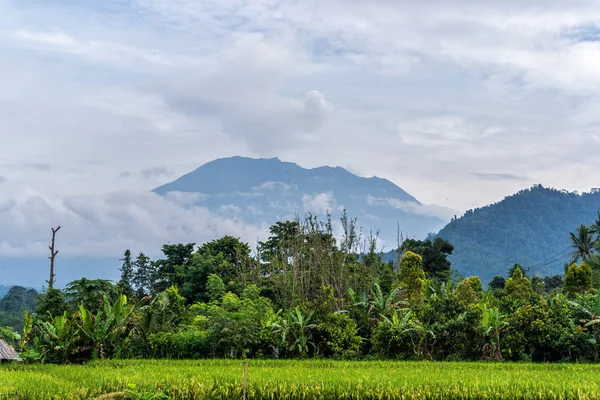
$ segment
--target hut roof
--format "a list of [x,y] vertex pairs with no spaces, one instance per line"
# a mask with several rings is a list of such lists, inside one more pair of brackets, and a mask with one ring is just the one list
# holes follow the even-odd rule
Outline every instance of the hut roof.
[[0,339],[0,360],[8,360],[21,361],[21,359],[15,350],[7,343],[2,339]]

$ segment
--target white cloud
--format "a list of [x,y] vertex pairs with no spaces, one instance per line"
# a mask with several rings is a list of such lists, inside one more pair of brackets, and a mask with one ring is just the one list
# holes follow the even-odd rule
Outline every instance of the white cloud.
[[163,198],[152,193],[119,192],[100,195],[52,197],[44,195],[29,187],[13,182],[0,182],[0,218],[3,222],[0,226],[0,256],[26,256],[46,254],[50,227],[61,226],[57,244],[62,254],[68,256],[118,256],[126,248],[142,249],[149,254],[157,254],[164,243],[191,242],[202,243],[226,235],[238,236],[252,243],[259,237],[266,237],[266,227],[251,226],[211,213],[207,209],[193,205],[200,199],[197,194],[172,193]]
[[[69,210],[64,202],[82,195],[106,199],[108,191],[146,192],[156,184],[135,174],[118,178],[123,171],[141,171],[160,164],[170,170],[161,180],[176,178],[219,156],[276,156],[303,166],[342,165],[350,170],[389,179],[425,203],[462,210],[492,202],[534,183],[580,191],[593,187],[600,160],[594,153],[600,141],[597,110],[600,99],[600,47],[598,23],[600,12],[597,1],[528,1],[479,2],[353,1],[211,0],[199,2],[187,0],[107,0],[97,7],[88,2],[0,2],[0,65],[1,175],[9,182],[19,180],[44,192],[43,203],[26,196],[31,211],[45,211],[44,202]],[[330,201],[324,196],[306,200],[321,210]],[[3,202],[5,208],[24,195],[15,191]],[[480,179],[486,175],[527,177],[519,179]],[[23,167],[27,165],[47,165],[51,171]],[[11,209],[21,219],[44,217],[22,215]],[[101,209],[105,202],[89,201]]]
[[367,199],[367,204],[389,206],[410,213],[421,215],[437,217],[443,220],[449,221],[454,215],[460,214],[458,211],[445,207],[435,205],[421,204],[410,201],[403,201],[393,198],[383,198],[368,196]]
[[41,50],[58,52],[73,55],[82,56],[96,60],[109,61],[119,63],[142,61],[174,66],[174,63],[160,55],[156,55],[156,50],[146,49],[138,49],[119,43],[92,40],[88,41],[82,41],[70,35],[60,32],[36,32],[20,29],[14,31],[11,36],[14,40],[32,48]]
[[251,188],[254,191],[268,190],[270,191],[278,189],[281,190],[288,191],[298,187],[281,182],[266,181],[259,186]]
[[302,197],[302,206],[304,211],[313,213],[318,214],[324,214],[328,211],[332,213],[343,210],[343,206],[337,205],[337,201],[331,192],[321,193],[312,195],[308,194],[304,194]]

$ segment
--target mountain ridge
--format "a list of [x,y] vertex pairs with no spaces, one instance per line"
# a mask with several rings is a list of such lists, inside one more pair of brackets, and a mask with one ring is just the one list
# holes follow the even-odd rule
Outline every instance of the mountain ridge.
[[588,225],[594,222],[600,207],[600,192],[595,191],[580,193],[550,188],[537,184],[506,197],[498,202],[466,211],[460,218],[454,219],[438,232],[437,236],[445,239],[454,245],[455,250],[449,258],[456,269],[464,275],[477,275],[485,281],[489,281],[496,275],[504,275],[513,264],[519,263],[532,275],[545,275],[562,274],[564,270],[564,263],[569,260],[571,252],[569,234],[582,224]]
[[292,219],[297,212],[310,212],[323,215],[327,208],[334,216],[344,208],[352,218],[357,217],[359,222],[380,231],[385,242],[391,243],[395,240],[397,224],[416,237],[423,237],[432,232],[436,232],[447,222],[435,215],[429,215],[418,207],[425,206],[404,190],[387,179],[376,177],[361,177],[341,167],[320,166],[313,168],[304,168],[295,163],[282,161],[278,158],[253,158],[237,156],[216,159],[205,164],[173,181],[155,188],[153,192],[163,196],[172,192],[195,193],[202,195],[195,204],[206,207],[212,212],[221,213],[224,209],[233,212],[225,216],[238,218],[248,223],[270,225],[281,219]]

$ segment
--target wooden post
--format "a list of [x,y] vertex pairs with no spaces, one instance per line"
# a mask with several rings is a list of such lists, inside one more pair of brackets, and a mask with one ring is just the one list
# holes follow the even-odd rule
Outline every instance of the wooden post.
[[243,400],[246,400],[247,386],[247,360],[244,360],[243,367]]
[[59,251],[55,249],[55,241],[56,233],[60,230],[60,226],[56,227],[58,228],[51,228],[52,230],[52,237],[51,246],[49,246],[50,252],[51,254],[49,258],[50,260],[50,276],[48,281],[47,281],[49,290],[50,289],[54,288],[53,287],[55,275],[54,272],[54,264],[55,258]]

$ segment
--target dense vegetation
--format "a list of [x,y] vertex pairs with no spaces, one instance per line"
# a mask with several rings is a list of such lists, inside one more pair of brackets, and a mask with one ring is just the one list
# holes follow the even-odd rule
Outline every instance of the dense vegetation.
[[19,286],[15,286],[8,288],[4,296],[0,300],[0,327],[7,326],[17,330],[21,330],[23,319],[23,313],[28,310],[35,310],[38,293],[33,289],[29,289]]
[[461,218],[455,219],[439,232],[437,236],[446,239],[455,246],[455,250],[450,258],[455,268],[465,275],[477,275],[485,282],[497,275],[503,275],[508,267],[516,263],[523,265],[531,275],[553,275],[563,273],[563,264],[570,259],[569,237],[563,233],[575,230],[580,223],[591,224],[594,220],[600,207],[600,192],[579,194],[551,189],[538,185],[529,189],[521,191],[495,204],[467,211]]
[[72,363],[111,358],[291,358],[324,357],[343,359],[373,358],[417,360],[465,360],[598,361],[600,346],[600,297],[599,286],[600,219],[590,226],[581,225],[571,236],[571,261],[564,276],[530,277],[518,263],[511,268],[507,276],[495,276],[485,292],[478,276],[462,278],[453,273],[447,257],[455,249],[443,239],[427,241],[406,240],[399,248],[397,263],[383,261],[374,236],[362,239],[355,229],[356,221],[342,214],[343,235],[336,241],[330,218],[323,222],[310,215],[303,220],[279,222],[270,228],[270,238],[259,244],[255,258],[247,244],[229,236],[203,244],[169,244],[162,247],[163,258],[151,260],[142,253],[134,257],[128,249],[123,255],[120,282],[82,279],[69,283],[62,291],[51,286],[37,298],[35,312],[31,303],[34,292],[15,286],[0,302],[18,310],[27,309],[20,332],[4,327],[0,335],[15,346],[27,362]]
[[[472,363],[417,363],[318,361],[252,361],[247,366],[247,399],[362,399],[532,399],[577,399],[600,400],[600,385],[597,378],[600,374],[600,365],[555,365]],[[243,369],[241,361],[212,360],[194,361],[139,361],[109,361],[92,363],[86,366],[14,366],[0,370],[0,398],[13,398],[39,400],[55,398],[82,399],[94,398],[105,393],[113,393],[99,398],[110,399],[243,399]]]

